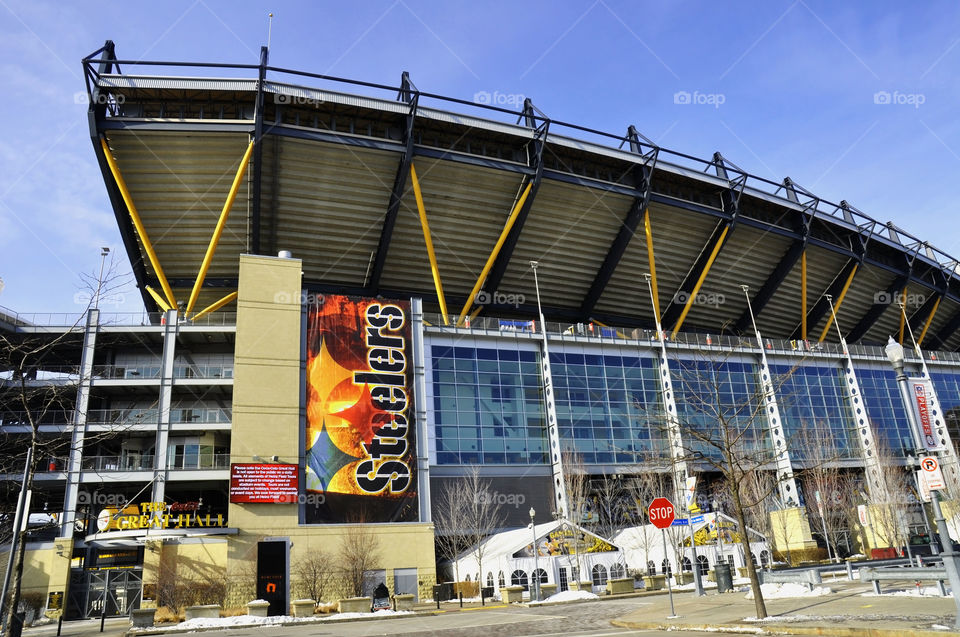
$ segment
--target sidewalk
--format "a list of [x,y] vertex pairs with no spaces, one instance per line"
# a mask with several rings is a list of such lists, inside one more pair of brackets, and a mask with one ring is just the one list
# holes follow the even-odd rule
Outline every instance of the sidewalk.
[[615,626],[639,629],[684,630],[704,630],[760,634],[778,634],[892,637],[909,637],[913,635],[960,635],[952,630],[956,609],[952,598],[904,596],[865,597],[860,594],[870,591],[870,587],[856,583],[827,582],[823,584],[837,592],[820,597],[805,597],[765,600],[768,618],[762,621],[755,620],[756,612],[754,601],[746,599],[744,592],[718,594],[713,592],[704,597],[697,597],[691,593],[674,594],[674,603],[677,617],[668,619],[670,608],[668,596],[649,597],[644,607],[612,621]]

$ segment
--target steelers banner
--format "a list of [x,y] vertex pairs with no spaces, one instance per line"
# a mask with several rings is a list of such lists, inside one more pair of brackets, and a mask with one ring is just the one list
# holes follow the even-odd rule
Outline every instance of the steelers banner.
[[409,302],[362,299],[327,294],[309,308],[307,322],[305,469],[305,523],[341,523],[417,521],[412,358],[410,354],[411,335]]

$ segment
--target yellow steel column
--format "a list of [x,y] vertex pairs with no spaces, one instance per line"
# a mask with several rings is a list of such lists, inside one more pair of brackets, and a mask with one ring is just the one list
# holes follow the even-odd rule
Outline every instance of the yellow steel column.
[[[854,264],[853,268],[847,278],[841,292],[838,297],[834,306],[834,315],[838,312],[846,294],[858,269],[858,265]],[[817,342],[823,342],[831,326],[831,321],[828,320]]]
[[929,314],[919,337],[917,341],[917,346],[921,345],[936,313],[943,296],[937,298],[932,309]]
[[156,274],[169,306],[176,309],[177,304],[171,288],[159,263],[158,259],[137,211],[127,187],[105,138],[101,136],[101,144],[106,160],[130,215],[137,233],[141,240],[148,259]]
[[899,337],[898,342],[902,345],[904,340],[906,319],[905,307],[907,291],[907,286],[905,286],[903,290],[901,298],[897,300],[897,302],[901,310],[899,324]]
[[806,248],[801,252],[801,340],[807,341],[807,269]]
[[410,168],[411,180],[418,210],[426,247],[440,307],[444,325],[449,325],[447,308],[431,236],[420,186],[415,169],[414,165],[411,161]]
[[208,270],[223,230],[247,168],[254,146],[255,141],[251,140],[241,161],[209,244],[185,310],[185,316],[189,316],[197,299],[205,277]]
[[480,289],[495,261],[509,232],[514,224],[528,196],[532,186],[532,181],[530,181],[517,201],[512,212],[507,221],[493,250],[489,256],[487,261],[471,292],[466,301],[457,321],[457,326],[461,326],[473,303],[475,296]]
[[191,321],[195,321],[202,316],[203,316],[220,308],[234,300],[238,297],[238,291],[236,291],[231,293],[195,314],[191,319]]
[[173,308],[167,303],[165,299],[150,286],[145,286],[146,291],[148,292],[162,310],[169,311]]
[[654,310],[657,325],[660,323],[660,309],[655,264],[654,248],[652,234],[652,229],[650,217],[649,208],[644,211],[644,225],[648,257],[648,265],[651,278],[651,284],[653,299],[655,305]]
[[713,248],[707,262],[685,304],[682,312],[672,330],[673,336],[675,337],[683,323],[712,265],[716,258],[729,230],[729,225],[723,229],[719,238]]

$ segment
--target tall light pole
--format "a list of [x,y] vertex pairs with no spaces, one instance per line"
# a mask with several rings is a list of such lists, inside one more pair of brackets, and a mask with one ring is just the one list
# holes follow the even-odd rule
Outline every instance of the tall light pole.
[[110,252],[110,247],[101,247],[101,259],[100,270],[98,275],[97,284],[93,306],[93,308],[98,308],[102,285],[102,281],[105,259]]
[[[890,336],[884,351],[896,374],[896,378],[907,415],[908,423],[916,452],[921,459],[927,452],[922,440],[918,423],[913,409],[908,380],[904,370],[904,350],[902,346]],[[955,593],[953,597],[957,610],[954,624],[954,628],[960,628],[960,594],[956,593],[960,588],[960,556],[954,551],[945,520],[939,502],[939,490],[931,490],[931,500],[934,512],[935,520],[943,549],[942,554],[944,565],[952,589]]]
[[532,540],[532,550],[534,557],[535,566],[531,583],[530,594],[532,600],[540,601],[540,587],[539,572],[538,553],[537,540],[535,526],[535,509],[531,506],[529,513],[531,522]]

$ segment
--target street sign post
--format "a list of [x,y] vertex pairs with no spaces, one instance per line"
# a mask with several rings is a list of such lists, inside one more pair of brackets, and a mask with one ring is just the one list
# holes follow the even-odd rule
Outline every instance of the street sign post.
[[921,469],[924,473],[926,480],[926,484],[930,491],[946,489],[941,469],[939,463],[935,457],[926,456],[920,459],[920,463]]
[[[667,498],[659,497],[653,500],[648,508],[648,517],[653,525],[661,530],[664,552],[664,557],[665,563],[669,564],[669,553],[666,540],[665,529],[669,527],[673,524],[675,517],[675,512],[673,504]],[[676,616],[672,594],[672,583],[671,585],[672,570],[668,566],[667,582],[671,613],[670,617]]]

